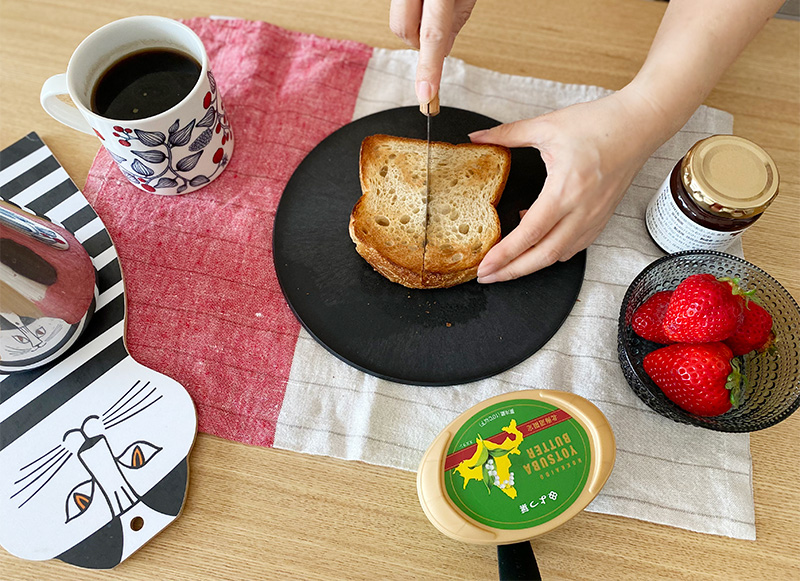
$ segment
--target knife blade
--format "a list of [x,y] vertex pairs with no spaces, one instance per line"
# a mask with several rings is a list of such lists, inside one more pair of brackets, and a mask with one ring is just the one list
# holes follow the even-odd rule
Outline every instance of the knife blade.
[[431,162],[431,124],[430,103],[428,103],[426,112],[427,134],[426,159],[426,201],[425,240],[422,247],[424,247],[427,241],[427,231],[428,209],[430,198],[430,184]]
[[430,213],[430,203],[431,153],[431,118],[439,113],[439,98],[437,94],[432,100],[420,108],[422,112],[426,115],[427,129],[426,169],[425,188],[426,186],[424,227],[423,240],[423,255],[422,259],[423,277],[425,270],[425,252],[428,240],[427,237],[428,224]]

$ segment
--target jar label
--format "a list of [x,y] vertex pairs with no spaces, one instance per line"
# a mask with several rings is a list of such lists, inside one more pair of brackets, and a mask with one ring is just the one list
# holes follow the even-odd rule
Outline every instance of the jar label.
[[707,228],[696,223],[682,212],[673,199],[669,175],[647,207],[646,216],[646,227],[654,240],[667,254],[687,250],[711,250],[722,251],[729,247],[743,233],[744,229],[733,232],[722,232]]
[[450,442],[444,467],[445,490],[452,503],[465,514],[482,524],[501,529],[524,529],[537,526],[552,520],[569,508],[579,497],[587,483],[591,465],[591,451],[590,438],[583,426],[566,411],[551,404],[536,400],[518,399],[501,402],[485,408],[465,422]]

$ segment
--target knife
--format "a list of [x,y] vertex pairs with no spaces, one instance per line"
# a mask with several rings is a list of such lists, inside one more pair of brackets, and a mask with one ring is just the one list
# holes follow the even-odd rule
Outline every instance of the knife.
[[440,109],[439,104],[439,97],[437,93],[433,99],[426,104],[420,106],[421,112],[426,115],[427,123],[427,149],[426,154],[427,158],[426,169],[426,177],[425,181],[426,187],[426,211],[424,223],[423,250],[423,258],[422,263],[423,277],[425,270],[425,251],[427,244],[427,229],[430,213],[430,184],[431,162],[431,118],[439,113]]

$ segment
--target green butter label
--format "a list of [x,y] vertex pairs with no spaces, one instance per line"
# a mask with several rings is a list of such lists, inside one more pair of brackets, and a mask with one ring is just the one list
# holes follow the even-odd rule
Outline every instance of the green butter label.
[[564,410],[544,402],[526,399],[520,399],[498,403],[483,410],[466,421],[453,438],[447,452],[444,478],[446,492],[453,503],[466,515],[485,525],[501,529],[524,529],[544,524],[562,513],[577,500],[587,483],[591,462],[590,438],[582,426]]

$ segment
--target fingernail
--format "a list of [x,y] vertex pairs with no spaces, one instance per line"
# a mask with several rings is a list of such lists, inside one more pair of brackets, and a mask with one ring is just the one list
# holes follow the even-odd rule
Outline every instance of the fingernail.
[[433,95],[433,91],[432,86],[429,82],[425,81],[417,81],[415,86],[416,92],[420,105],[427,105],[431,100]]
[[497,269],[497,265],[490,263],[484,263],[482,262],[479,266],[476,274],[480,278],[484,278],[488,276],[493,274]]
[[478,276],[477,281],[478,283],[482,284],[486,284],[495,282],[499,280],[498,276],[493,273],[486,276]]
[[474,141],[474,140],[483,136],[488,133],[488,130],[484,129],[486,130],[481,130],[473,132],[469,134],[468,135],[469,139]]

